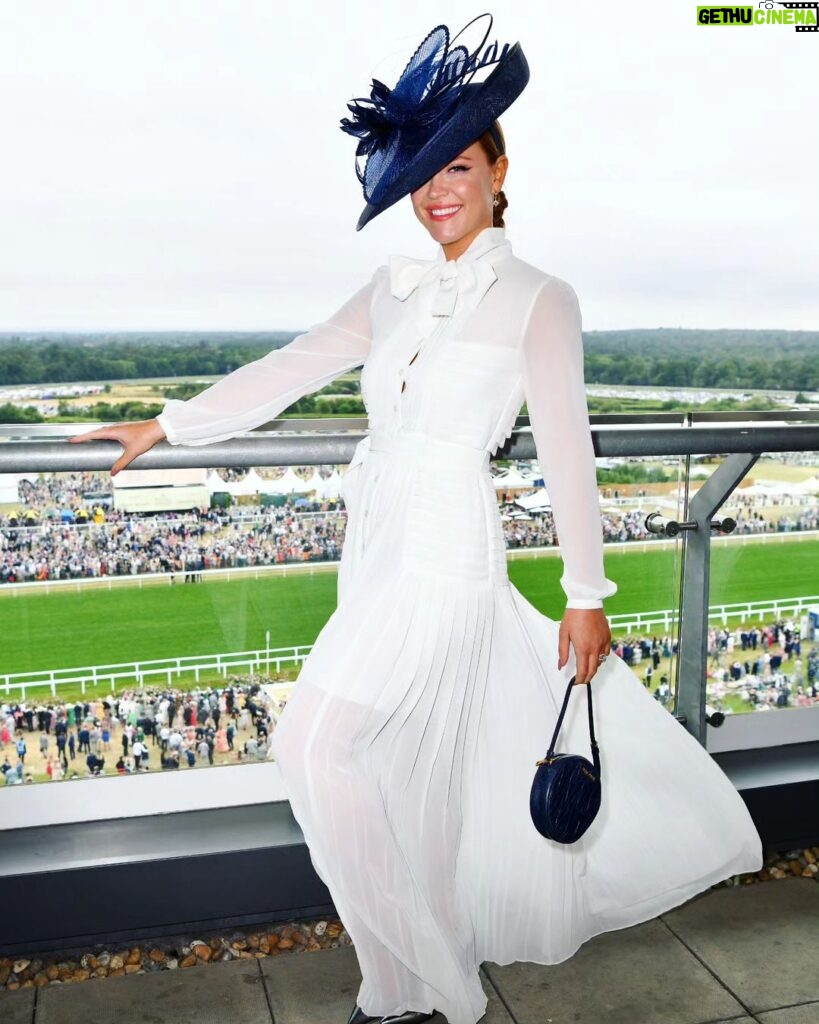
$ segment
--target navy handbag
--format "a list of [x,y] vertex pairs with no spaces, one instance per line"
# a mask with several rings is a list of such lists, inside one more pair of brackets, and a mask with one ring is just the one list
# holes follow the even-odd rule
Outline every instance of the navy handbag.
[[574,675],[569,682],[562,706],[547,754],[536,762],[537,767],[530,795],[530,811],[534,825],[543,836],[558,842],[568,844],[575,842],[585,833],[598,813],[601,803],[601,781],[599,749],[594,736],[591,683],[585,684],[588,697],[589,728],[593,763],[583,756],[574,754],[554,753],[556,743],[576,677]]

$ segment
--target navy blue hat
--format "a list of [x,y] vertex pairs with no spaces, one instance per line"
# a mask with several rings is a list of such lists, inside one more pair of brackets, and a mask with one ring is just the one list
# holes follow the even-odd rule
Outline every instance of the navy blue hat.
[[[356,151],[356,174],[362,185],[366,204],[358,221],[356,231],[406,195],[418,189],[485,132],[493,129],[493,123],[521,93],[529,80],[529,67],[519,43],[504,44],[498,53],[498,42],[486,45],[492,22],[491,14],[481,15],[490,19],[484,37],[471,53],[463,44],[451,46],[448,27],[442,24],[433,29],[418,47],[392,90],[374,78],[370,97],[354,99],[346,105],[355,117],[341,119],[341,130],[360,139]],[[471,81],[478,71],[493,66],[482,82]],[[475,21],[476,17],[451,40],[452,44]],[[365,170],[360,170],[358,158],[366,155]],[[492,132],[499,149],[503,150],[499,136]]]

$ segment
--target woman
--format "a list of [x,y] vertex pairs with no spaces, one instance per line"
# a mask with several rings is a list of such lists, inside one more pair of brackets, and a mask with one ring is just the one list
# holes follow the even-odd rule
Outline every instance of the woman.
[[225,753],[229,751],[229,747],[227,739],[227,730],[225,726],[221,726],[216,732],[215,741],[215,748],[217,753]]
[[[603,601],[617,589],[605,576],[595,466],[585,394],[580,312],[573,287],[514,256],[502,217],[508,156],[497,118],[524,89],[529,71],[520,46],[452,47],[445,25],[427,35],[392,91],[374,80],[371,98],[348,104],[356,119],[341,121],[369,159],[361,179],[367,203],[357,228],[409,193],[416,218],[439,245],[435,259],[424,261],[393,255],[332,318],[186,402],[170,401],[156,420],[92,431],[78,439],[113,438],[125,447],[112,473],[162,439],[189,446],[227,439],[275,416],[298,399],[358,365],[369,424],[342,482],[348,518],[338,577],[338,605],[316,641],[271,738],[273,751],[314,863],[354,943],[363,979],[349,1024],[429,1020],[437,1009],[453,1024],[476,1024],[487,1007],[477,967],[484,961],[559,963],[598,933],[649,919],[730,875],[762,866],[760,838],[738,793],[699,743],[656,702],[622,661],[614,656]],[[560,625],[535,609],[509,581],[500,518],[489,467],[490,455],[510,434],[524,399],[559,535],[567,606]],[[596,732],[604,764],[602,808],[587,833],[571,846],[546,840],[534,828],[527,803],[537,760],[543,756],[569,679],[596,683]],[[586,703],[571,702],[561,732],[562,749],[588,750]]]

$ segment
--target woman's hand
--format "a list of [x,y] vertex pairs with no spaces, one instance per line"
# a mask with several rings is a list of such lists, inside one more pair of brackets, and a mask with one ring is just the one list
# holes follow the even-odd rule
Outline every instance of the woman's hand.
[[559,651],[558,670],[568,662],[570,640],[575,652],[576,672],[576,684],[588,684],[601,664],[599,658],[601,654],[611,654],[611,633],[608,621],[603,609],[573,609],[567,608],[560,625],[559,634]]
[[124,423],[97,429],[73,436],[68,440],[73,443],[104,439],[116,440],[123,446],[124,450],[111,469],[111,476],[115,475],[127,466],[133,459],[147,451],[166,436],[158,420],[154,418],[148,420]]

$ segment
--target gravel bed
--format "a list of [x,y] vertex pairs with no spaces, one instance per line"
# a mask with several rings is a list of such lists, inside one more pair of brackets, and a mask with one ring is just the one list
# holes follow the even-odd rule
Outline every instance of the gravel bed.
[[[96,978],[198,967],[213,962],[298,954],[353,944],[340,918],[326,918],[242,929],[232,929],[226,934],[207,936],[181,935],[152,940],[145,944],[107,949],[102,944],[85,949],[66,949],[47,954],[0,958],[0,991],[80,982]],[[819,879],[819,846],[793,850],[768,852],[761,871],[730,877],[711,888],[751,884],[798,876]]]

